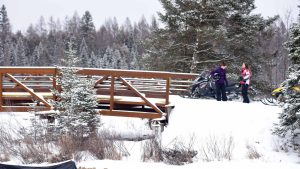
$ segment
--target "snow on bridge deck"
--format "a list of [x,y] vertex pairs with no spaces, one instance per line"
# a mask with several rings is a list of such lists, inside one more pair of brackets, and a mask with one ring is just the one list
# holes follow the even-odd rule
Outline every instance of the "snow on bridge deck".
[[[95,87],[97,99],[99,103],[99,108],[102,115],[120,116],[146,118],[160,118],[164,116],[168,117],[168,115],[174,105],[171,105],[170,94],[178,94],[186,91],[192,82],[198,74],[165,72],[145,71],[126,70],[102,69],[78,68],[78,76],[82,78],[93,78],[95,81]],[[54,99],[57,97],[50,91],[61,89],[56,80],[59,74],[59,69],[55,67],[0,67],[0,111],[29,111],[34,101],[38,103],[38,110],[52,110],[53,106],[49,103],[48,99]]]

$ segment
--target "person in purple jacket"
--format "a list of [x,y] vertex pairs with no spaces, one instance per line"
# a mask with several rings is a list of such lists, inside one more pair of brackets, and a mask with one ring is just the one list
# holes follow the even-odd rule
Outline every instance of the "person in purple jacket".
[[222,98],[222,101],[227,101],[226,90],[226,86],[228,86],[228,83],[226,75],[226,70],[227,66],[226,66],[225,62],[222,62],[220,66],[221,67],[219,67],[211,72],[210,74],[212,77],[216,77],[213,79],[217,80],[215,82],[217,98],[216,97],[217,101],[221,101]]

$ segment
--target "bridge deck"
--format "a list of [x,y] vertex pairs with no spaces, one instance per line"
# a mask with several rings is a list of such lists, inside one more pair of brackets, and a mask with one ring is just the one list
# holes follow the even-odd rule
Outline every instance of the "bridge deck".
[[[93,78],[95,82],[96,97],[99,104],[100,114],[104,115],[119,116],[147,118],[160,118],[169,114],[172,108],[169,94],[177,94],[186,92],[192,81],[198,75],[194,74],[189,74],[164,72],[121,70],[105,69],[89,69],[81,68],[77,73],[80,78]],[[54,67],[0,67],[0,111],[27,111],[31,109],[31,105],[37,102],[39,110],[51,110],[53,107],[48,100],[57,98],[50,92],[61,87],[56,81],[60,71]]]

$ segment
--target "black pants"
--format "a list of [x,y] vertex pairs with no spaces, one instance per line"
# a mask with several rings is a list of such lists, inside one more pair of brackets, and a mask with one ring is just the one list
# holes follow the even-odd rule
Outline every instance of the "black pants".
[[242,93],[243,99],[243,103],[249,103],[250,102],[248,96],[248,91],[249,85],[247,84],[243,84],[242,87]]
[[217,97],[217,101],[221,101],[221,99],[222,97],[222,101],[227,101],[226,91],[225,86],[225,84],[216,84],[216,91]]

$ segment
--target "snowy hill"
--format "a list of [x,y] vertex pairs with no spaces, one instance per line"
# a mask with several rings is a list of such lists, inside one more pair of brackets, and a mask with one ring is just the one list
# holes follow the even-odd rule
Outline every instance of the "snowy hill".
[[[199,152],[194,163],[181,166],[180,168],[252,168],[290,168],[288,169],[299,167],[300,158],[294,153],[282,151],[280,146],[281,140],[270,133],[273,126],[278,120],[278,115],[281,111],[281,108],[273,106],[266,106],[259,102],[253,102],[249,104],[244,104],[240,102],[231,101],[225,102],[218,102],[214,100],[190,99],[184,99],[176,96],[171,99],[176,106],[171,115],[169,124],[162,134],[162,147],[171,147],[176,140],[187,144],[193,141],[193,148]],[[111,161],[107,160],[101,161],[90,161],[82,162],[78,165],[89,167],[97,167],[101,168],[106,167],[111,169],[124,167],[129,168],[178,168],[178,166],[172,166],[163,164],[151,163],[142,163],[137,161],[138,159],[130,158],[124,161]],[[205,157],[200,151],[210,146],[212,141],[222,146],[232,144],[232,160],[223,159],[206,162]],[[106,117],[102,119],[108,122],[110,129],[113,125],[116,130],[120,129],[124,132],[124,128],[129,127],[127,118]],[[133,147],[131,154],[139,154],[141,149],[139,148],[140,144],[136,143],[130,145]],[[139,129],[143,131],[143,129],[137,126],[139,119],[133,119],[137,123],[132,122],[130,129],[136,129],[137,134]],[[249,159],[250,153],[256,153],[260,156],[255,159]],[[144,132],[150,132],[145,129]],[[213,154],[209,157],[213,158]],[[225,145],[221,145],[225,142]]]
[[[143,163],[141,159],[143,147],[145,141],[125,141],[125,148],[129,155],[120,161],[106,160],[97,160],[87,154],[83,161],[76,163],[81,167],[95,167],[97,169],[110,168],[108,169],[127,168],[201,168],[205,169],[218,168],[252,168],[276,168],[281,169],[286,168],[290,169],[299,168],[300,159],[297,155],[281,145],[281,139],[271,134],[273,126],[278,120],[278,115],[281,111],[281,107],[267,106],[259,102],[253,102],[249,104],[244,104],[238,101],[218,102],[214,100],[190,99],[185,99],[178,96],[174,96],[170,99],[176,106],[171,114],[169,124],[162,134],[162,148],[171,148],[178,143],[187,146],[198,152],[197,156],[193,158],[194,163],[181,166],[175,166],[162,163],[147,162]],[[102,120],[104,128],[118,134],[123,138],[132,139],[144,137],[153,137],[153,132],[147,125],[147,120],[143,119],[115,117],[104,116]],[[15,113],[14,116],[18,123],[28,124],[30,113]],[[11,114],[1,114],[1,124],[14,124]],[[11,161],[7,163],[20,163],[16,161]]]

